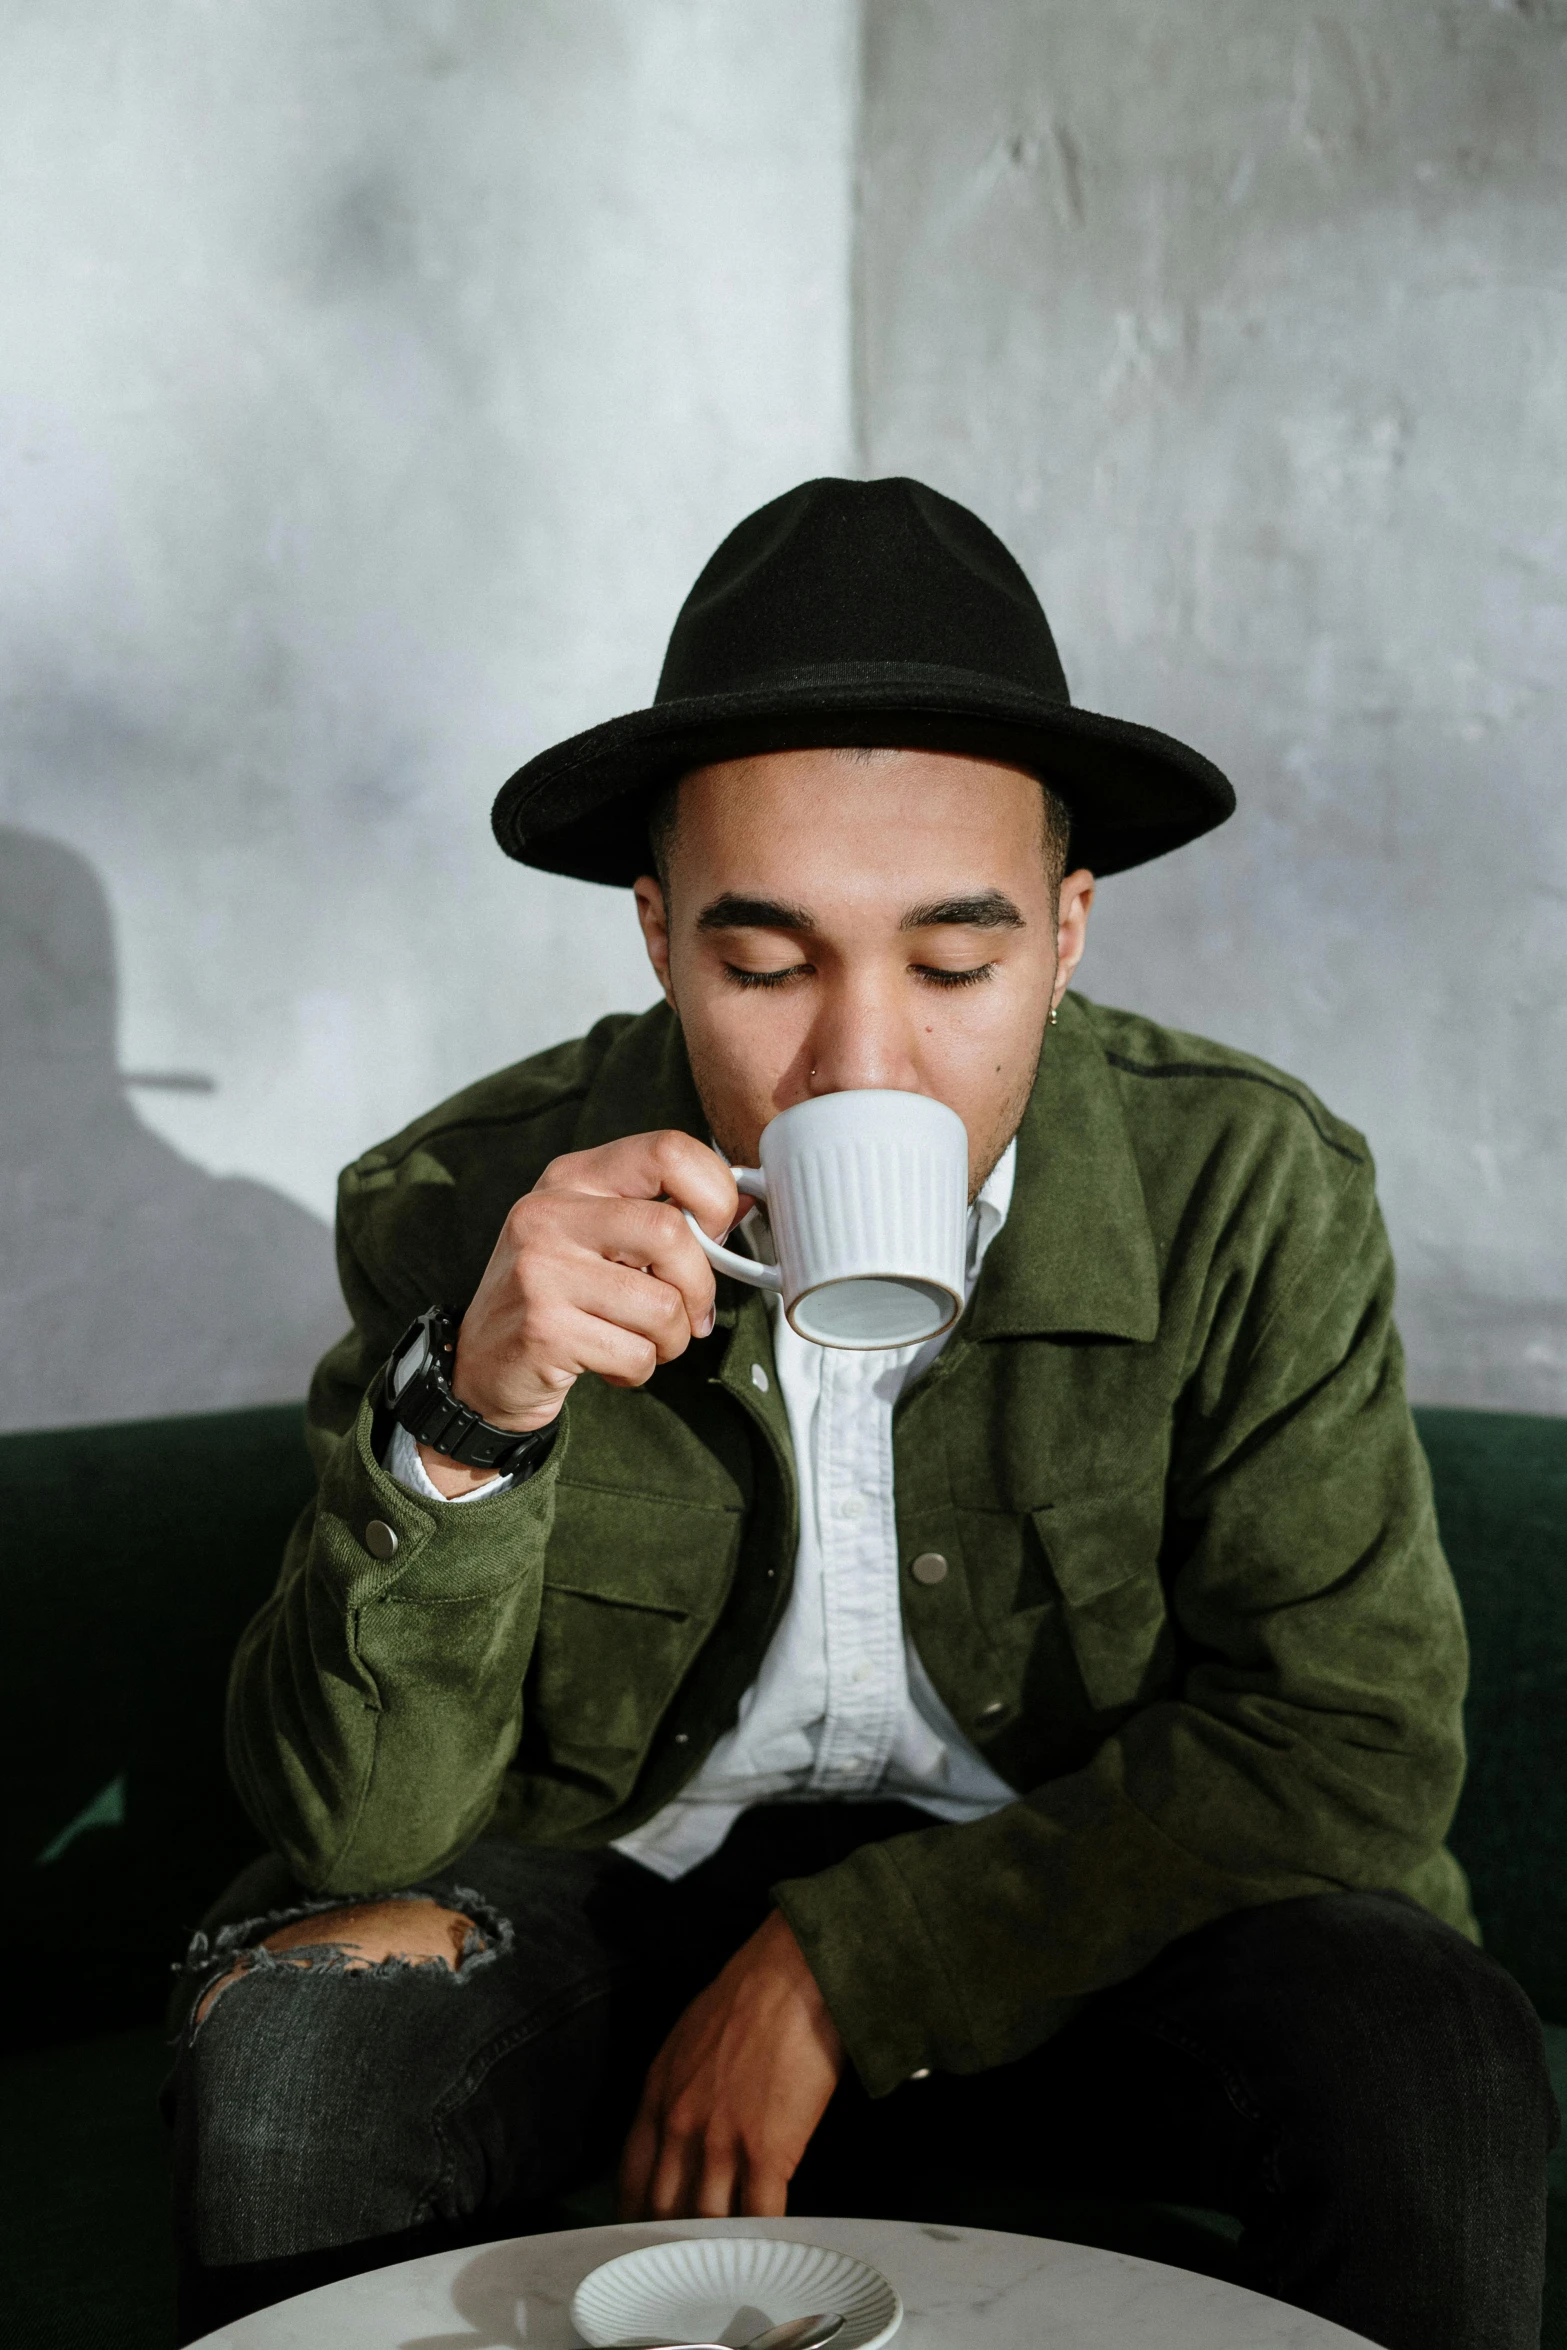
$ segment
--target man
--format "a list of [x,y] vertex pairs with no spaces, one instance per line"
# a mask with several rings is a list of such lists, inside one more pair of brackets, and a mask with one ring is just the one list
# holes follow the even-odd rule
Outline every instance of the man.
[[[915,483],[815,481],[750,517],[715,554],[679,618],[655,704],[535,759],[496,803],[501,846],[543,868],[631,886],[664,1002],[474,1086],[347,1171],[339,1254],[354,1329],[321,1365],[310,1407],[321,1489],[234,1667],[231,1767],[276,1856],[233,1887],[196,1946],[177,2090],[187,2330],[333,2275],[506,2226],[620,2153],[626,2215],[783,2213],[787,2201],[922,2212],[934,2149],[977,2148],[1000,2175],[1079,2193],[1153,2195],[1235,2213],[1251,2280],[1387,2344],[1525,2344],[1537,2331],[1551,2099],[1528,2003],[1478,1950],[1462,1874],[1441,1845],[1461,1781],[1462,1630],[1402,1389],[1389,1260],[1364,1143],[1296,1082],[1245,1057],[1069,995],[1099,875],[1189,842],[1230,813],[1225,779],[1181,744],[1071,707],[1044,616],[1016,563],[974,516]],[[946,1344],[870,1356],[810,1346],[758,1294],[715,1279],[682,1214],[724,1235],[765,1122],[810,1095],[882,1086],[934,1095],[963,1116],[971,1146],[969,1305]]]

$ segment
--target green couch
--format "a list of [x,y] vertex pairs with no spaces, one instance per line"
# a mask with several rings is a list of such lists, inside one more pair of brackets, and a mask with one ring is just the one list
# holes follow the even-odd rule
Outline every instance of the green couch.
[[[154,2097],[167,2060],[158,2023],[184,1930],[256,1842],[224,1779],[219,1730],[226,1662],[238,1629],[269,1588],[286,1531],[310,1484],[297,1410],[291,1407],[0,1439],[0,1502],[5,1530],[4,1738],[7,1880],[24,1891],[4,1953],[3,2198],[8,2242],[4,2340],[21,2350],[151,2350],[172,2340],[167,2157]],[[1523,1982],[1546,2021],[1559,2088],[1567,2074],[1567,1488],[1567,1421],[1429,1410],[1418,1415],[1474,1646],[1469,1778],[1454,1833],[1492,1950]],[[1141,2207],[1039,2204],[1001,2180],[955,2174],[932,2182],[924,2217],[1074,2236],[1225,2274],[1234,2230],[1212,2216]],[[1544,2338],[1567,2350],[1567,2156],[1559,2155],[1553,2183],[1553,2261]],[[563,2220],[609,2216],[587,2196],[566,2207]]]

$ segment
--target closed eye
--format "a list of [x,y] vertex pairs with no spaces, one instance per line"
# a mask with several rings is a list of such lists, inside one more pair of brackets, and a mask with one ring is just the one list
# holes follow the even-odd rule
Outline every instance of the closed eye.
[[741,988],[777,988],[798,977],[809,973],[813,966],[805,962],[764,971],[752,970],[726,962],[724,968],[729,978]]
[[993,962],[962,969],[915,965],[911,967],[919,978],[935,987],[949,989],[968,987],[988,981],[994,976],[997,967]]
[[[812,975],[814,968],[808,961],[767,970],[757,970],[729,963],[724,966],[726,977],[742,989],[778,989],[799,978]],[[969,987],[987,982],[994,977],[997,967],[992,961],[981,965],[959,969],[915,964],[909,967],[917,979],[936,988],[949,990]]]

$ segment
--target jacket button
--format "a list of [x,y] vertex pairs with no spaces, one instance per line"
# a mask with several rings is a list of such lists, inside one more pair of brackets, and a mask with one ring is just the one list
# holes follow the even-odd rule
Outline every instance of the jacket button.
[[364,1536],[365,1547],[378,1559],[389,1560],[394,1556],[399,1546],[399,1539],[393,1528],[382,1520],[373,1519],[366,1526]]
[[949,1565],[945,1556],[936,1552],[926,1552],[914,1557],[909,1570],[916,1583],[927,1586],[933,1586],[942,1582],[949,1574]]
[[999,1718],[1006,1710],[1004,1701],[998,1699],[989,1702],[979,1708],[975,1718],[981,1724],[992,1722]]
[[685,1732],[675,1732],[672,1742],[677,1746],[684,1746],[690,1744],[690,1734]]

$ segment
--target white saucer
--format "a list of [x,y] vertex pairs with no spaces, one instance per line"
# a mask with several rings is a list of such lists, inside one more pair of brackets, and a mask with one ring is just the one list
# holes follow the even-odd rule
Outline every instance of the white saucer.
[[578,2286],[569,2309],[573,2326],[592,2350],[651,2337],[688,2342],[741,2342],[768,2325],[818,2312],[839,2311],[846,2321],[831,2350],[875,2350],[892,2336],[904,2316],[901,2300],[886,2278],[868,2263],[822,2247],[763,2238],[723,2237],[672,2240],[630,2252],[595,2269]]

